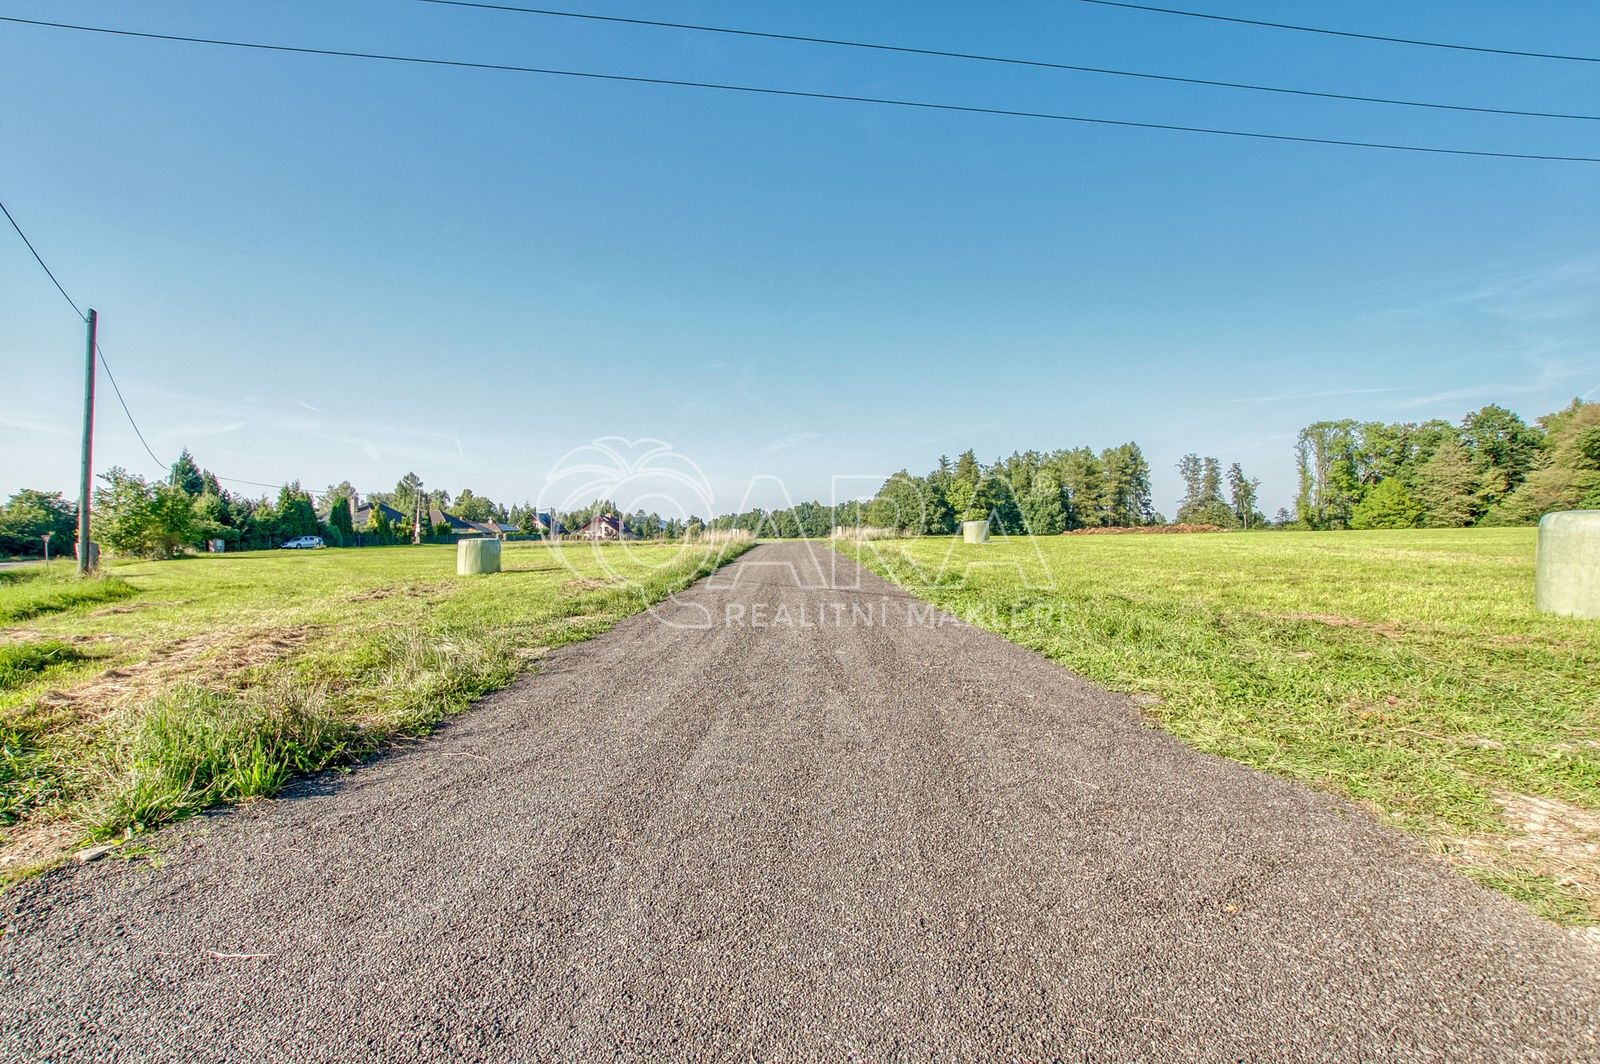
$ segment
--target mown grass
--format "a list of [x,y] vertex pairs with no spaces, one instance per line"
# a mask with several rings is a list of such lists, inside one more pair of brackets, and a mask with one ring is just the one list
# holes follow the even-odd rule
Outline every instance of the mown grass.
[[[1600,827],[1600,624],[1540,615],[1533,610],[1533,529],[1049,538],[969,546],[943,539],[843,545],[871,568],[934,602],[1115,690],[1136,693],[1152,720],[1199,748],[1346,795],[1379,811],[1393,824],[1421,835],[1480,880],[1567,924],[1600,920],[1600,870],[1583,846]],[[1542,827],[1532,836],[1506,812],[1525,796],[1555,800],[1569,813],[1564,828]]]
[[48,569],[41,565],[0,570],[0,624],[121,600],[138,594],[133,586],[113,575],[82,579],[76,576],[69,562],[58,562]]
[[[453,547],[428,546],[306,553],[251,553],[115,566],[113,578],[138,598],[112,609],[41,612],[6,633],[16,667],[0,690],[0,877],[28,870],[87,840],[126,838],[213,805],[273,794],[296,775],[345,763],[402,736],[419,734],[510,680],[553,646],[591,636],[690,584],[748,547],[744,542],[690,545],[506,545],[504,573],[456,578]],[[92,644],[92,656],[72,649]]]

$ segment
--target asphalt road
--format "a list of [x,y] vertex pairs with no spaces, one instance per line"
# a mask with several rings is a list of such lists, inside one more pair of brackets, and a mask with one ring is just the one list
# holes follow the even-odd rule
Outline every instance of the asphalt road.
[[1600,1059],[1600,953],[1462,878],[1365,814],[1323,795],[1193,751],[1142,723],[1134,707],[1031,653],[935,613],[820,546],[764,546],[679,598],[586,644],[569,647],[429,740],[273,802],[202,819],[162,836],[164,861],[76,865],[0,895],[9,931],[0,947],[0,1059],[282,1060],[287,1061],[667,1058],[848,1059]]

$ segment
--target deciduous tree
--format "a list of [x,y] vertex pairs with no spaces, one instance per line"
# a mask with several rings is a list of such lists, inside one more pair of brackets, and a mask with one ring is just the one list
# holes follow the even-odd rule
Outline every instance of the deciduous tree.
[[1411,494],[1398,477],[1391,477],[1377,483],[1352,510],[1351,526],[1356,529],[1390,529],[1415,527],[1423,520],[1424,508]]

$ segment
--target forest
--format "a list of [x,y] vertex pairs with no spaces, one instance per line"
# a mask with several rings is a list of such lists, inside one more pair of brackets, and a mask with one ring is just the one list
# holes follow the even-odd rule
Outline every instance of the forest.
[[1295,448],[1298,483],[1295,515],[1279,515],[1296,526],[1313,530],[1526,525],[1553,510],[1600,508],[1600,404],[1575,398],[1567,408],[1538,418],[1531,425],[1507,408],[1491,404],[1463,417],[1456,425],[1439,419],[1416,423],[1321,421],[1302,429]]
[[761,536],[790,537],[824,536],[837,525],[893,529],[907,534],[938,535],[954,533],[963,520],[989,519],[995,532],[1051,535],[1085,526],[1154,524],[1164,520],[1152,505],[1149,466],[1136,442],[1096,451],[1086,448],[1018,452],[985,465],[969,449],[953,461],[942,455],[932,470],[920,476],[903,469],[889,477],[871,500],[846,502],[834,507],[816,501],[774,511],[758,510],[715,517],[708,526],[716,529],[746,529]]

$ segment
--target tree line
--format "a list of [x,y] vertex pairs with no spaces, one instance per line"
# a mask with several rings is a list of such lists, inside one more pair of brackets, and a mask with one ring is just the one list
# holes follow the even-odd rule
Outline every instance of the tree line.
[[941,535],[954,533],[964,521],[988,519],[995,533],[1051,535],[1081,527],[1148,525],[1165,521],[1151,501],[1150,468],[1137,444],[1131,442],[1097,452],[1085,447],[1049,451],[1028,450],[984,465],[970,449],[953,460],[942,455],[933,470],[917,476],[904,469],[890,476],[871,499],[830,505],[814,501],[776,510],[759,509],[714,517],[709,528],[740,529],[771,537],[823,537],[837,526],[893,529],[908,534]]
[[[1418,423],[1321,420],[1300,431],[1295,447],[1298,487],[1293,514],[1283,509],[1270,521],[1256,508],[1259,483],[1234,462],[1224,471],[1218,459],[1188,453],[1177,464],[1184,486],[1176,520],[1236,529],[1295,527],[1314,530],[1529,524],[1553,509],[1600,508],[1600,404],[1576,399],[1568,407],[1527,422],[1504,406],[1488,405],[1454,423],[1436,419]],[[1020,452],[982,464],[971,449],[918,476],[903,469],[887,479],[872,498],[831,505],[815,500],[772,511],[760,508],[702,519],[623,510],[607,498],[552,515],[561,527],[575,531],[597,514],[616,514],[630,534],[645,539],[677,539],[707,530],[747,530],[763,537],[822,537],[836,527],[868,526],[926,535],[954,534],[963,520],[989,519],[996,533],[1049,535],[1084,527],[1156,525],[1166,520],[1152,505],[1149,466],[1136,442],[1096,451],[1086,447]],[[447,522],[434,528],[432,510],[474,522],[493,521],[535,538],[546,532],[540,511],[531,503],[504,505],[464,487],[458,494],[427,488],[414,472],[403,476],[391,491],[370,493],[371,517],[366,529],[355,529],[351,506],[364,500],[347,480],[320,492],[321,505],[295,480],[271,497],[230,492],[185,449],[164,480],[150,480],[116,466],[102,475],[94,493],[96,539],[113,554],[160,558],[219,539],[231,550],[267,548],[302,535],[320,535],[334,546],[411,542],[414,531],[433,541],[453,535]],[[55,492],[22,489],[0,507],[0,555],[37,555],[48,532],[55,552],[70,553],[76,530],[76,503]],[[391,520],[378,503],[401,515]]]
[[[935,468],[920,477],[903,470],[888,478],[873,498],[830,505],[815,501],[777,510],[758,509],[708,518],[665,516],[640,509],[629,513],[606,498],[552,515],[559,526],[573,532],[598,514],[616,514],[629,534],[644,539],[676,539],[711,530],[740,529],[771,537],[821,537],[837,526],[868,525],[921,534],[949,534],[964,520],[989,518],[997,532],[1050,534],[1089,525],[1148,524],[1163,520],[1151,504],[1149,466],[1137,444],[1129,443],[1095,452],[1088,448],[1019,452],[983,465],[969,449],[954,460],[941,456]],[[434,526],[433,510],[472,522],[492,521],[534,537],[546,533],[539,509],[528,503],[505,505],[465,487],[458,495],[427,487],[415,473],[406,473],[391,490],[360,495],[347,480],[319,492],[320,506],[298,480],[287,483],[275,494],[256,497],[229,491],[185,449],[163,480],[148,479],[118,467],[102,474],[94,495],[96,539],[110,552],[124,556],[165,557],[221,539],[229,550],[269,548],[298,536],[319,535],[332,545],[371,545],[440,539],[452,534],[447,522]],[[59,494],[24,490],[0,510],[0,548],[9,553],[38,553],[40,533],[54,529],[71,550],[77,507]],[[354,528],[352,503],[371,505],[367,527]]]
[[[94,538],[108,552],[127,557],[164,558],[220,540],[227,550],[266,549],[300,536],[317,535],[333,546],[361,546],[444,540],[456,536],[448,521],[433,522],[435,512],[476,523],[493,522],[526,536],[539,537],[547,532],[539,510],[529,502],[507,506],[465,487],[455,497],[447,490],[427,488],[417,473],[406,473],[391,490],[361,495],[347,480],[314,494],[292,480],[272,495],[251,496],[229,490],[185,448],[164,479],[149,479],[117,466],[100,475],[93,494]],[[77,504],[58,493],[22,489],[0,507],[0,555],[42,554],[44,533],[52,533],[53,552],[71,553],[76,535]],[[669,518],[640,509],[627,514],[609,500],[598,499],[585,506],[553,514],[557,527],[576,530],[597,514],[617,514],[631,534],[643,538],[677,538],[704,530],[704,520]],[[356,529],[353,510],[362,503],[370,507],[366,526]]]
[[1466,415],[1458,424],[1436,419],[1417,423],[1320,421],[1301,430],[1295,448],[1298,482],[1296,523],[1307,529],[1453,527],[1530,524],[1549,511],[1600,507],[1600,404],[1576,399],[1566,408],[1537,418],[1532,426],[1506,408],[1493,404]]

